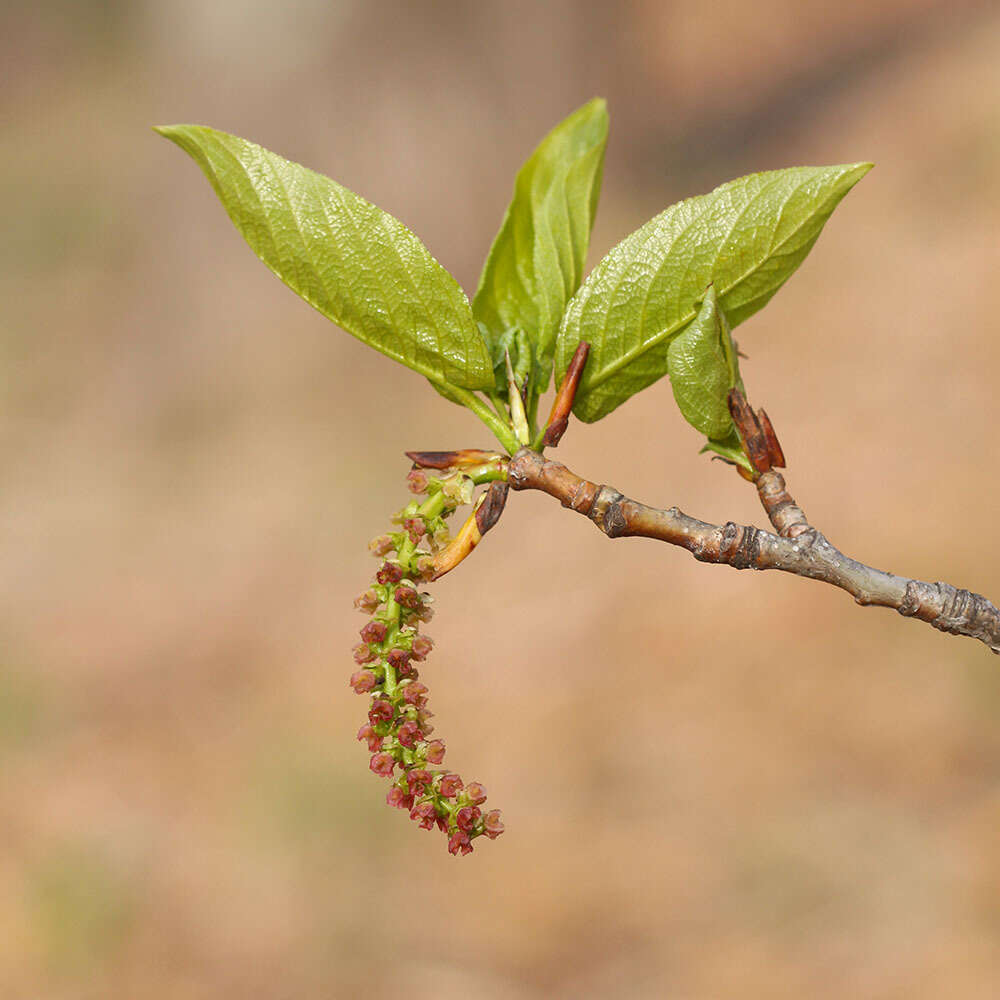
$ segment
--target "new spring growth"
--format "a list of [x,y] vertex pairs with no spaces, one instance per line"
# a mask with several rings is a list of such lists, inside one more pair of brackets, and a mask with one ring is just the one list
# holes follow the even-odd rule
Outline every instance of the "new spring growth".
[[[447,838],[448,851],[458,856],[470,853],[477,838],[494,839],[504,831],[500,810],[482,811],[486,793],[478,782],[465,783],[459,774],[440,767],[446,754],[444,741],[429,738],[433,728],[427,702],[428,688],[419,678],[418,663],[423,664],[433,647],[433,641],[419,629],[431,616],[431,596],[420,590],[420,584],[457,565],[499,518],[507,494],[506,459],[492,452],[467,451],[438,453],[410,452],[416,466],[407,477],[411,490],[427,499],[410,501],[393,519],[396,529],[373,539],[368,548],[380,562],[371,585],[355,599],[355,607],[368,617],[352,654],[359,668],[351,675],[350,684],[356,693],[369,696],[368,718],[356,735],[370,753],[369,770],[392,781],[385,800],[389,805],[406,810],[422,830],[439,829]],[[490,483],[454,540],[450,536],[446,522],[459,506],[469,503],[477,483]],[[439,476],[429,475],[424,468],[439,470]]]

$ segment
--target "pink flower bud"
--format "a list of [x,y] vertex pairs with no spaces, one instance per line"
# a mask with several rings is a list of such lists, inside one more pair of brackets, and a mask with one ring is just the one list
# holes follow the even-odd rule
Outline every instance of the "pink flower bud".
[[372,554],[378,557],[382,557],[394,550],[395,544],[391,535],[384,534],[372,539],[369,543],[369,548]]
[[395,563],[385,561],[376,573],[376,579],[379,584],[392,584],[397,583],[403,578],[403,571],[401,566]]
[[411,793],[415,795],[419,795],[424,794],[432,779],[431,773],[423,769],[412,769],[406,774],[406,779]]
[[426,526],[421,518],[406,518],[403,523],[403,527],[407,532],[411,541],[416,545],[426,532]]
[[387,626],[384,622],[372,620],[368,622],[360,631],[361,637],[365,643],[372,644],[379,644],[385,641],[387,633]]
[[428,830],[432,829],[435,824],[437,817],[436,811],[433,802],[428,800],[417,804],[410,812],[410,817],[416,821],[422,829]]
[[372,704],[368,713],[370,722],[375,725],[381,722],[389,721],[393,718],[394,710],[392,703],[386,699],[378,698]]
[[405,809],[412,809],[414,800],[412,795],[407,794],[398,785],[393,785],[387,794],[386,799],[388,805],[398,808]]
[[434,610],[427,603],[423,603],[416,612],[416,617],[420,622],[427,623],[433,619],[434,615]]
[[357,737],[359,741],[367,741],[369,751],[374,753],[382,749],[383,743],[383,738],[376,733],[371,724],[365,724],[359,729]]
[[409,671],[409,665],[411,657],[410,653],[402,649],[394,648],[389,651],[387,655],[387,663],[396,671],[398,676],[405,676]]
[[396,731],[396,737],[401,745],[411,749],[422,735],[416,722],[412,720],[407,720],[400,725]]
[[414,637],[411,648],[413,658],[419,661],[424,661],[433,648],[433,640],[427,635],[420,634]]
[[376,685],[376,678],[373,672],[367,669],[363,669],[355,672],[350,679],[350,684],[356,693],[361,694],[365,694],[373,690]]
[[496,839],[499,835],[503,833],[505,828],[501,818],[501,810],[495,809],[487,813],[484,819],[484,831],[489,839]]
[[472,831],[481,814],[479,808],[475,806],[468,806],[459,809],[455,815],[456,825],[461,829],[467,831]]
[[391,777],[396,762],[390,754],[385,752],[380,752],[373,755],[370,761],[370,768],[375,774],[386,777]]
[[479,805],[486,801],[487,795],[485,788],[480,782],[471,782],[466,788],[466,795],[471,804]]
[[402,585],[397,587],[394,593],[394,597],[397,604],[408,610],[414,610],[420,607],[421,603],[420,596],[414,587],[406,585]]
[[413,681],[403,687],[403,696],[405,701],[409,704],[417,706],[418,708],[424,705],[428,689],[422,682],[417,681]]
[[354,607],[359,610],[365,613],[370,614],[378,608],[380,601],[378,594],[372,589],[369,589],[356,597],[354,601]]
[[451,798],[463,789],[463,782],[460,776],[452,773],[447,773],[440,779],[439,790],[440,794],[446,798]]
[[357,664],[362,665],[373,661],[376,657],[366,644],[360,643],[353,647],[352,652],[354,660]]
[[445,745],[443,741],[439,740],[433,740],[426,743],[424,753],[425,759],[432,764],[440,764],[443,760],[445,753]]
[[406,478],[408,489],[415,494],[421,494],[426,492],[428,483],[428,475],[423,469],[412,469],[408,474]]
[[460,854],[464,856],[472,852],[473,849],[468,835],[465,831],[458,830],[450,837],[448,847],[449,853],[456,856]]

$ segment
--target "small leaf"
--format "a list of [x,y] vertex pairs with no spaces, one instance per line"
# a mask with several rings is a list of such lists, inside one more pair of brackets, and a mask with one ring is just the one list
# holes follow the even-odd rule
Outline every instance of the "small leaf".
[[700,452],[711,451],[730,462],[740,466],[749,472],[755,472],[752,465],[745,453],[738,435],[734,427],[729,435],[721,440],[708,440]]
[[491,357],[473,318],[469,302],[454,278],[436,261],[420,240],[397,219],[326,177],[238,137],[201,126],[179,125],[156,129],[190,155],[205,173],[230,217],[259,258],[297,294],[356,338],[432,380],[436,387],[487,388],[493,385]]
[[572,113],[546,136],[518,173],[513,197],[488,256],[473,303],[473,314],[487,328],[493,346],[506,330],[519,327],[534,341],[538,368],[536,391],[541,392],[546,388],[551,370],[556,335],[566,304],[580,285],[601,185],[608,121],[605,101],[596,98]]
[[725,317],[718,305],[714,286],[708,286],[701,309],[693,321],[678,335],[671,340],[667,351],[668,371],[674,396],[681,413],[691,425],[711,439],[722,440],[734,429],[727,398],[729,390],[740,385],[736,354]]
[[726,183],[708,194],[688,199],[669,208],[622,241],[596,267],[566,309],[557,342],[556,359],[557,375],[564,373],[580,340],[591,343],[590,357],[577,394],[573,412],[584,422],[594,422],[667,373],[669,341],[694,320],[704,288],[713,282],[719,301],[733,327],[763,307],[805,258],[836,205],[872,165],[867,163],[826,167],[802,167],[755,174]]

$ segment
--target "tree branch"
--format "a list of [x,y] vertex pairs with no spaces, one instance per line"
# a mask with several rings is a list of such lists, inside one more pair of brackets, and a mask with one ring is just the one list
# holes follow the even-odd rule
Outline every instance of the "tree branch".
[[872,568],[844,555],[810,524],[788,493],[782,475],[771,468],[756,479],[760,499],[779,534],[729,522],[720,526],[697,520],[672,507],[663,511],[627,498],[613,488],[585,480],[562,465],[524,447],[510,460],[509,481],[512,490],[541,490],[592,521],[607,537],[649,537],[685,548],[699,561],[727,565],[737,569],[778,570],[831,584],[851,594],[857,603],[892,608],[905,616],[925,621],[943,632],[979,639],[995,653],[1000,653],[1000,610],[984,597],[945,583],[925,583]]

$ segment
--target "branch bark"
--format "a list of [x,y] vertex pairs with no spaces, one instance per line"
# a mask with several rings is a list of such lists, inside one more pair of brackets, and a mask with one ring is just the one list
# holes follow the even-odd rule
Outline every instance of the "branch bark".
[[844,555],[810,524],[788,493],[783,477],[774,468],[763,473],[755,480],[762,504],[778,534],[729,522],[719,527],[684,514],[676,507],[658,509],[627,498],[614,488],[585,480],[561,464],[525,447],[511,458],[508,481],[513,490],[539,490],[559,500],[562,505],[590,519],[608,538],[647,537],[685,548],[699,561],[731,566],[736,569],[779,570],[830,584],[848,592],[858,604],[893,608],[903,616],[917,618],[944,632],[979,639],[995,653],[1000,653],[1000,610],[981,595],[943,583],[926,583],[876,569]]

